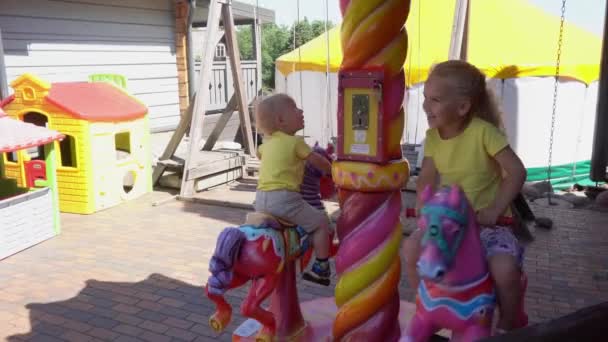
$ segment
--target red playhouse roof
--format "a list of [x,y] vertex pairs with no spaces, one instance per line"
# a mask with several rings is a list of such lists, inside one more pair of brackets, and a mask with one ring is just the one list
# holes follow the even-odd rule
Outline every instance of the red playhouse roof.
[[13,101],[16,95],[12,94],[11,95],[2,100],[0,100],[0,109],[1,109],[7,104]]
[[55,140],[61,140],[65,137],[58,132],[42,127],[27,123],[8,117],[6,113],[0,108],[0,152],[11,152],[49,143]]
[[100,82],[93,83],[85,82],[64,82],[60,83],[53,83],[47,96],[46,100],[79,119],[91,121],[104,121],[109,122],[126,121],[144,117],[147,112],[147,108],[143,105],[119,89],[109,84]]

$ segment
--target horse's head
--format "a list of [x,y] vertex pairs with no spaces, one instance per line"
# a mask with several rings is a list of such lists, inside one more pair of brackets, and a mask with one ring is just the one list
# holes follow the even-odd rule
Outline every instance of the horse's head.
[[475,214],[461,188],[455,185],[449,188],[443,188],[433,195],[430,185],[421,194],[423,205],[418,225],[423,233],[421,244],[422,251],[417,266],[418,272],[421,277],[430,281],[451,284],[466,283],[466,281],[476,277],[485,270],[485,261],[479,238]]

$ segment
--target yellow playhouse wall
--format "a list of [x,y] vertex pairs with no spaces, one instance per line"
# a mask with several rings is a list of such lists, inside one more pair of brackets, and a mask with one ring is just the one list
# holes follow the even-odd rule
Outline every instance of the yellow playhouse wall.
[[[76,167],[63,167],[60,161],[57,168],[60,209],[60,211],[65,212],[84,214],[89,214],[94,212],[95,206],[92,185],[91,187],[92,161],[91,163],[92,156],[90,147],[91,143],[91,138],[89,134],[90,123],[86,121],[74,119],[61,113],[54,113],[55,123],[51,128],[59,131],[64,134],[72,136],[75,140],[76,152],[77,159],[76,163]],[[57,151],[61,151],[60,150],[57,142]],[[58,153],[60,159],[61,153]]]
[[[93,190],[95,198],[96,210],[102,210],[138,197],[152,190],[151,173],[151,159],[150,136],[147,117],[127,122],[113,123],[90,123],[91,149],[94,156],[92,161],[93,171]],[[118,140],[115,135],[129,131],[130,155],[123,159],[119,159],[115,150],[116,140],[121,144],[120,134]],[[123,190],[123,178],[128,172],[132,172],[136,175],[132,190],[127,193]]]
[[21,165],[16,163],[10,162],[7,160],[5,156],[3,156],[4,160],[5,170],[5,177],[7,178],[14,179],[17,181],[17,185],[20,187],[25,187],[24,182],[22,176]]
[[[61,212],[82,213],[90,213],[94,212],[95,203],[90,184],[91,163],[89,122],[75,119],[63,113],[59,108],[46,102],[41,98],[31,101],[23,101],[20,92],[16,88],[14,100],[4,107],[5,112],[10,116],[21,120],[27,112],[37,112],[44,115],[49,119],[47,127],[73,137],[76,142],[77,155],[76,162],[77,167],[63,167],[61,163],[61,156],[59,142],[54,142],[57,153],[57,178],[60,208]],[[15,178],[21,186],[22,170],[20,166],[9,162],[6,166],[7,177]]]
[[[10,103],[3,107],[3,110],[11,117],[17,119],[21,119],[19,114],[27,107],[41,108],[44,103],[44,97],[48,92],[36,84],[24,84],[31,87],[36,90],[36,99],[24,100],[22,92],[20,90],[24,85],[23,83],[21,86],[16,88],[14,94],[14,98]],[[15,179],[19,187],[25,187],[25,180],[23,172],[23,165],[20,163],[9,162],[6,158],[6,154],[3,155],[5,166],[6,177],[9,178]],[[19,160],[21,160],[25,151],[18,151]],[[29,111],[25,111],[26,114]]]

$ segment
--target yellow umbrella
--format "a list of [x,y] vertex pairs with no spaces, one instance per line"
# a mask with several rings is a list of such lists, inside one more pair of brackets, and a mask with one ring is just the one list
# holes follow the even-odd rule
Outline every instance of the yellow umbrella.
[[[483,70],[488,77],[505,78],[532,76],[552,76],[555,72],[557,45],[559,30],[559,18],[551,15],[524,0],[497,1],[492,0],[471,0],[467,60]],[[432,1],[413,0],[410,15],[406,24],[409,38],[408,54],[404,67],[406,71],[406,84],[411,85],[424,81],[433,64],[446,60],[448,56],[455,1],[436,0]],[[566,21],[564,28],[564,37],[561,60],[560,75],[573,78],[587,83],[598,79],[601,48],[601,38]],[[276,67],[285,76],[293,72],[305,70],[325,72],[327,67],[327,38],[325,33],[298,48],[276,59]],[[329,70],[335,73],[339,68],[342,58],[339,27],[329,30]]]

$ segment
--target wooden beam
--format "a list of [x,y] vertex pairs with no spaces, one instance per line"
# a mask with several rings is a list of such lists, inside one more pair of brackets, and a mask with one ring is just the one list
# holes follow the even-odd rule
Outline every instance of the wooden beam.
[[155,185],[162,175],[168,165],[161,163],[161,161],[168,160],[173,156],[185,134],[186,130],[189,128],[192,118],[193,106],[196,95],[193,99],[189,104],[188,108],[184,114],[180,119],[179,123],[170,140],[162,155],[159,157],[159,161],[154,169],[152,177],[152,184]]
[[178,72],[178,90],[180,106],[180,114],[183,116],[189,105],[189,100],[188,83],[192,81],[189,77],[188,52],[189,47],[188,42],[189,23],[188,21],[190,9],[190,5],[188,1],[182,0],[177,0],[174,2],[175,40],[175,53]]
[[183,176],[189,180],[194,180],[213,174],[221,173],[227,170],[239,167],[243,167],[245,164],[245,156],[236,156],[229,158],[211,161],[211,162],[203,164],[191,169]]
[[452,33],[448,58],[451,60],[459,59],[464,60],[466,57],[466,41],[465,37],[467,36],[466,31],[468,31],[468,24],[469,0],[457,0],[456,3],[452,28]]
[[241,131],[244,138],[243,140],[246,153],[254,157],[256,147],[253,142],[252,129],[247,103],[245,96],[245,90],[241,75],[241,67],[240,54],[238,50],[238,43],[230,4],[224,4],[222,7],[222,15],[224,26],[228,56],[231,65],[234,82],[234,88],[238,106],[241,126]]
[[189,169],[191,162],[195,160],[198,150],[198,144],[202,137],[203,127],[205,112],[205,107],[209,100],[209,86],[212,69],[212,65],[215,51],[214,39],[209,39],[215,37],[218,30],[221,12],[220,6],[227,6],[219,4],[218,0],[210,0],[209,7],[206,35],[205,48],[203,53],[202,64],[199,76],[196,94],[192,115],[192,122],[190,129],[188,154],[185,161],[184,174],[180,191],[180,195],[183,197],[193,196],[195,191],[195,184],[193,180],[188,180],[185,176]]
[[261,91],[263,87],[262,72],[262,54],[261,35],[262,31],[259,18],[258,19],[259,12],[259,8],[256,7],[254,14],[255,20],[254,24],[252,24],[252,28],[253,40],[256,63],[256,95],[260,97],[262,93]]
[[195,187],[196,191],[203,191],[215,186],[221,185],[229,182],[237,180],[243,177],[243,168],[241,167],[225,170],[216,174],[211,175],[199,178],[195,181],[196,183]]
[[232,115],[237,108],[237,100],[235,94],[233,94],[230,99],[227,105],[222,114],[216,123],[215,127],[210,134],[203,147],[203,150],[208,151],[212,150],[220,135],[224,129],[226,125],[232,116]]

